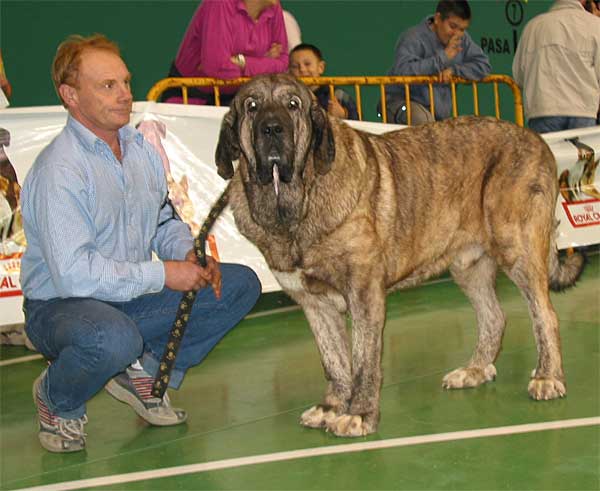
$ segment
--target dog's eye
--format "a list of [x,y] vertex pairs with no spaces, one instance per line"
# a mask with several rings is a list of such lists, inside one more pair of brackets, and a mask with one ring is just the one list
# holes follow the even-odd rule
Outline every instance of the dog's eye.
[[250,99],[246,101],[246,110],[249,112],[256,112],[258,108],[258,105],[256,101],[252,99]]
[[289,102],[288,105],[289,109],[294,110],[299,109],[300,107],[300,101],[297,97],[293,97]]

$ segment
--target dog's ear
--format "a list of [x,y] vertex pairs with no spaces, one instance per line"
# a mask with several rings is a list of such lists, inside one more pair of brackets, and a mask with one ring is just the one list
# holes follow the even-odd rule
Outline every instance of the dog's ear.
[[314,155],[315,169],[320,174],[325,174],[330,171],[333,162],[335,158],[335,143],[331,126],[327,114],[323,108],[319,105],[317,101],[314,101],[311,106],[310,112],[312,124],[312,142]]
[[215,160],[219,176],[225,179],[229,179],[234,175],[233,161],[238,160],[240,156],[240,149],[239,140],[236,127],[237,125],[237,114],[233,105],[227,114],[224,117],[222,123],[218,142],[215,154]]

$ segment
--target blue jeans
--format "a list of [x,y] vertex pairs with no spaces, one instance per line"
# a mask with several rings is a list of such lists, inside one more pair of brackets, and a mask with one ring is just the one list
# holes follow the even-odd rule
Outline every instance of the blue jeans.
[[528,124],[529,128],[539,133],[545,133],[585,127],[591,127],[596,125],[596,120],[593,118],[560,116],[549,116],[547,117],[541,117],[529,119]]
[[[32,343],[51,363],[41,388],[41,396],[54,414],[67,419],[79,418],[85,414],[85,403],[105,385],[109,379],[140,358],[146,372],[154,376],[161,357],[183,293],[165,288],[159,293],[144,295],[127,302],[107,302],[89,298],[59,298],[47,300],[24,299],[24,308],[27,334]],[[176,360],[169,386],[178,389],[187,369],[200,363],[212,349],[253,307],[261,292],[260,282],[253,270],[241,265],[221,263],[222,281],[222,296],[218,301],[211,288],[204,288],[198,292]]]

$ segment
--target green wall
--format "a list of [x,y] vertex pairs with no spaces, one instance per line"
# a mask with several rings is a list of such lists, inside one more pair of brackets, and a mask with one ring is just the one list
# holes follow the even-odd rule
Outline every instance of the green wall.
[[[194,0],[162,1],[127,0],[117,1],[91,0],[65,1],[33,0],[0,0],[0,44],[8,77],[13,87],[12,107],[58,104],[50,78],[50,65],[57,46],[68,34],[77,33],[87,35],[99,31],[118,42],[132,74],[135,100],[144,100],[149,89],[155,81],[165,77],[187,25],[199,2]],[[318,45],[325,54],[328,75],[384,75],[392,63],[395,42],[400,32],[434,11],[437,2],[432,0],[282,0],[283,7],[294,14],[301,27],[303,40]],[[551,6],[551,0],[472,0],[473,19],[469,31],[474,40],[486,47],[494,73],[510,74],[515,40],[527,20]],[[374,88],[363,91],[365,119],[376,120],[375,107],[378,91]],[[470,89],[460,88],[459,108],[465,112],[471,110]],[[512,113],[507,91],[503,91],[502,116],[511,120]],[[492,108],[490,95],[484,90],[481,96],[483,113],[491,114]],[[523,11],[522,21],[514,27],[508,19],[517,20]]]

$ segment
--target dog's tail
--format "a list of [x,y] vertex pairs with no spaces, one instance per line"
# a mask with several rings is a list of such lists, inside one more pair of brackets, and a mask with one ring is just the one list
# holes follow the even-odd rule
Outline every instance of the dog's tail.
[[568,252],[564,258],[559,258],[558,250],[552,248],[549,255],[549,286],[551,290],[558,292],[566,289],[575,285],[583,271],[586,263],[586,256],[580,252]]

